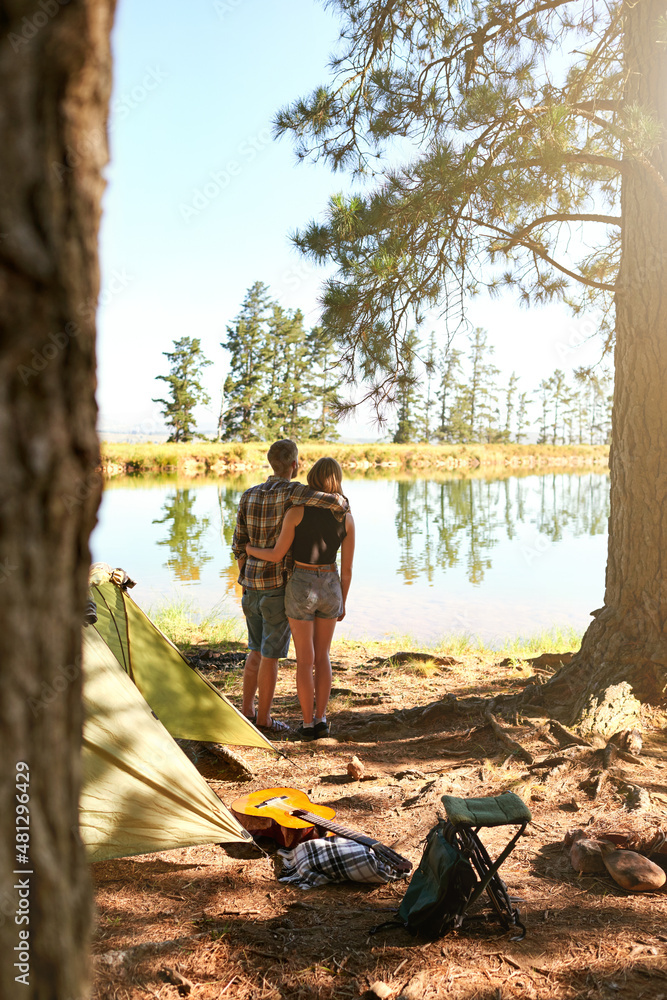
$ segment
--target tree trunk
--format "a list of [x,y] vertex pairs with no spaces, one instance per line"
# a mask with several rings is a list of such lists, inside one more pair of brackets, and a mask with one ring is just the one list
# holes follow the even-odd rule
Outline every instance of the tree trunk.
[[607,688],[627,682],[616,694],[636,716],[637,705],[625,698],[623,691],[651,704],[664,702],[667,691],[667,400],[667,182],[667,60],[659,22],[665,13],[663,0],[644,0],[625,4],[624,44],[627,82],[625,101],[648,109],[662,126],[662,142],[647,160],[626,158],[622,184],[622,253],[616,298],[615,383],[611,453],[611,505],[605,603],[586,632],[580,652],[548,685],[548,701],[558,700],[569,709],[571,721],[578,721],[591,729],[610,730],[616,722],[602,722],[599,713]]
[[0,118],[0,533],[0,830],[0,997],[34,1000],[79,1000],[87,994],[87,950],[91,909],[85,857],[78,836],[79,759],[81,728],[80,634],[89,563],[88,541],[100,495],[101,482],[95,426],[95,312],[99,281],[96,242],[107,150],[105,125],[110,87],[109,37],[115,0],[0,0],[2,114]]

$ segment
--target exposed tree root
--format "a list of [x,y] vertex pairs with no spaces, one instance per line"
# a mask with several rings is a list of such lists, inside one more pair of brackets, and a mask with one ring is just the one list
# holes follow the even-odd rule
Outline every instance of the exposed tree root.
[[169,967],[165,967],[160,974],[164,980],[166,982],[177,987],[179,995],[184,996],[189,995],[193,987],[193,983],[185,977],[176,969]]
[[608,784],[610,779],[610,773],[607,771],[591,771],[588,777],[580,783],[580,787],[593,799],[598,799]]
[[156,954],[178,948],[191,947],[193,942],[209,936],[209,931],[167,940],[143,942],[125,949],[110,951],[93,956],[95,961],[111,967],[117,967],[135,961],[148,955]]
[[572,746],[571,745],[589,748],[591,747],[591,743],[567,729],[555,719],[549,719],[547,724],[551,732],[558,740],[561,747]]
[[253,772],[242,759],[239,755],[225,746],[215,743],[206,743],[202,745],[212,754],[219,759],[231,765],[237,773],[240,780],[251,780],[255,777]]
[[490,702],[485,711],[485,719],[492,729],[499,741],[515,755],[530,765],[534,762],[533,756],[518,742],[510,737],[494,716],[492,711],[495,704],[495,700]]
[[[579,786],[592,800],[599,800],[606,792],[623,796],[625,807],[629,810],[645,810],[650,808],[651,802],[648,792],[634,781],[630,781],[622,771],[613,769],[613,765],[619,761],[642,765],[642,759],[622,748],[628,746],[641,747],[641,735],[636,731],[624,731],[616,733],[605,743],[598,739],[585,740],[568,730],[558,722],[551,719],[533,729],[550,747],[559,746],[560,752],[551,752],[543,758],[529,761],[528,773],[541,772],[541,781],[545,781],[573,766],[587,768],[588,773],[580,782]],[[493,701],[486,710],[485,718],[503,744],[511,748],[521,746],[508,737],[491,712]],[[521,753],[514,749],[515,754],[526,760],[525,750]]]
[[568,724],[577,726],[580,732],[595,732],[608,736],[620,730],[630,730],[639,726],[641,704],[663,705],[667,704],[667,644],[661,622],[650,615],[644,616],[638,608],[606,607],[597,612],[583,639],[581,649],[545,683],[538,677],[524,690],[524,700],[558,707],[550,711]]
[[399,663],[414,662],[431,662],[441,666],[453,666],[460,665],[461,661],[457,660],[450,656],[438,656],[425,652],[421,652],[399,651],[378,663],[378,667],[388,666],[392,666]]
[[545,758],[541,761],[536,761],[529,766],[529,771],[553,768],[566,763],[570,763],[569,758],[563,755]]
[[[530,664],[536,672],[552,675],[557,670],[570,662],[575,654],[574,652],[556,653],[543,653],[537,656],[528,658],[522,661]],[[508,657],[500,661],[500,666],[506,666],[511,665],[515,658]]]
[[250,780],[254,779],[254,774],[238,754],[221,744],[179,739],[176,741],[188,758],[196,764],[209,753],[231,767],[235,773],[236,780]]

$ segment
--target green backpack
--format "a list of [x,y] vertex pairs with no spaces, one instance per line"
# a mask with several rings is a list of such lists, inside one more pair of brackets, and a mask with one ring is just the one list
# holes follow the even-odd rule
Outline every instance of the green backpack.
[[465,910],[477,881],[472,865],[460,852],[445,839],[443,832],[445,821],[441,820],[429,833],[421,860],[411,879],[398,911],[398,919],[373,929],[377,930],[386,926],[402,926],[413,934],[434,939],[442,936],[450,930],[461,926]]

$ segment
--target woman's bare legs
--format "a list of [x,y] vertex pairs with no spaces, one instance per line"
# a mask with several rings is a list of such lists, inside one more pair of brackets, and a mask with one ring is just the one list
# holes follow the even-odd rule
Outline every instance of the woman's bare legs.
[[314,685],[313,675],[314,659],[314,635],[315,625],[314,621],[292,619],[288,618],[296,652],[297,664],[297,673],[296,680],[297,694],[301,708],[304,723],[312,725],[313,719]]
[[335,628],[337,623],[337,619],[316,618],[314,632],[314,669],[315,679],[314,683],[315,693],[315,717],[324,720],[331,691],[332,681],[332,675],[329,651]]
[[331,689],[332,679],[329,651],[337,620],[317,618],[313,621],[307,621],[288,618],[296,651],[297,665],[296,687],[304,724],[313,724],[313,701],[316,703],[316,716],[324,719]]

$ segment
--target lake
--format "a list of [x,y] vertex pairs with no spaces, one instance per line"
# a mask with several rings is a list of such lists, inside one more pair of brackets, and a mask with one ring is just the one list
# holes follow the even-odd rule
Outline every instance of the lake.
[[[480,474],[384,475],[373,472],[346,477],[343,485],[356,521],[357,545],[347,615],[335,634],[359,639],[406,635],[432,643],[445,635],[466,633],[493,645],[510,636],[527,636],[555,625],[586,629],[591,611],[603,603],[610,484],[606,474],[591,472],[536,474],[490,478]],[[131,594],[144,610],[185,597],[195,611],[242,619],[236,564],[229,549],[241,492],[262,477],[188,480],[140,477],[108,480],[99,517],[91,542],[94,559],[123,567],[137,583]]]

